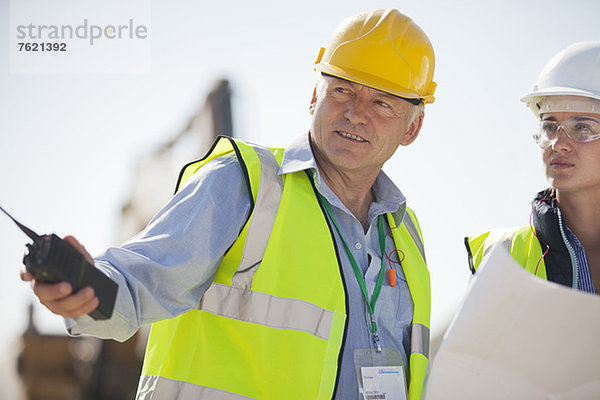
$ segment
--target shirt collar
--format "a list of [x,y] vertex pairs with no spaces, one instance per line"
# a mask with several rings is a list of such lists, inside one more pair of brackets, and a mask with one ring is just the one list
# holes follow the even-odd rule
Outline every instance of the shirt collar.
[[[309,141],[309,134],[305,133],[294,138],[286,148],[281,166],[277,174],[281,175],[306,170],[311,173],[317,189],[331,204],[347,211],[347,209],[321,178]],[[377,215],[384,213],[397,211],[406,200],[404,196],[400,190],[384,172],[380,171],[372,188],[375,197],[375,201],[371,206],[369,214]]]
[[311,169],[317,171],[317,166],[310,146],[308,133],[305,133],[294,138],[290,144],[286,146],[282,163],[278,173],[280,175]]

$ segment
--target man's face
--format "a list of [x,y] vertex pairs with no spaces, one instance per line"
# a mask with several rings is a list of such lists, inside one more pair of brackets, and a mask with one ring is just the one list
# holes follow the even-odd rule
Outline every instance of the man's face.
[[423,116],[421,112],[411,123],[411,107],[416,107],[404,100],[387,93],[345,80],[325,75],[324,80],[316,87],[310,109],[313,119],[310,133],[311,141],[319,167],[323,169],[333,168],[345,172],[378,173],[382,166],[393,154],[399,145],[408,145],[416,138],[422,123]]
[[[592,192],[600,197],[600,139],[585,143],[578,143],[567,137],[565,133],[561,132],[554,143],[543,150],[543,160],[548,181],[554,187],[561,193]],[[585,121],[592,119],[600,121],[600,114],[585,114],[573,112],[555,112],[551,113],[544,113],[541,117],[542,121],[554,121],[560,124],[573,119]]]

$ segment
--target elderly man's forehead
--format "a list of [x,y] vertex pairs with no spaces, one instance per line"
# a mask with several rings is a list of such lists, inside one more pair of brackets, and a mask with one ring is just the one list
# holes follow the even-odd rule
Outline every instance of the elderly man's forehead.
[[399,99],[404,100],[400,97],[381,90],[377,89],[361,84],[342,78],[326,74],[323,74],[323,76],[326,80],[330,80],[335,82],[347,84],[353,87],[363,87],[373,91],[377,93],[378,95],[394,99]]

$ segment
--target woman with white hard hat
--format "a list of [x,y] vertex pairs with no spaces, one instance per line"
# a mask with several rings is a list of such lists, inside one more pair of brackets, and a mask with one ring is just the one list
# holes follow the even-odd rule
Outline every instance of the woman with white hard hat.
[[533,138],[542,150],[542,158],[550,187],[538,193],[533,200],[530,224],[520,228],[500,229],[465,239],[471,269],[473,273],[495,245],[507,246],[512,256],[528,271],[542,278],[589,293],[596,293],[600,285],[600,41],[575,43],[557,54],[546,65],[531,92],[522,97],[521,101],[526,103],[540,121]]

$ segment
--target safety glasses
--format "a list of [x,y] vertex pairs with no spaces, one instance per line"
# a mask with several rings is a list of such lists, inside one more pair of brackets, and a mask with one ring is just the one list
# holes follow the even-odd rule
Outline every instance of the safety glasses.
[[550,120],[541,121],[538,129],[533,135],[533,139],[540,148],[545,149],[556,142],[561,131],[563,131],[569,139],[579,143],[586,143],[600,139],[600,119],[586,116],[581,116],[570,119],[559,124],[558,122]]

